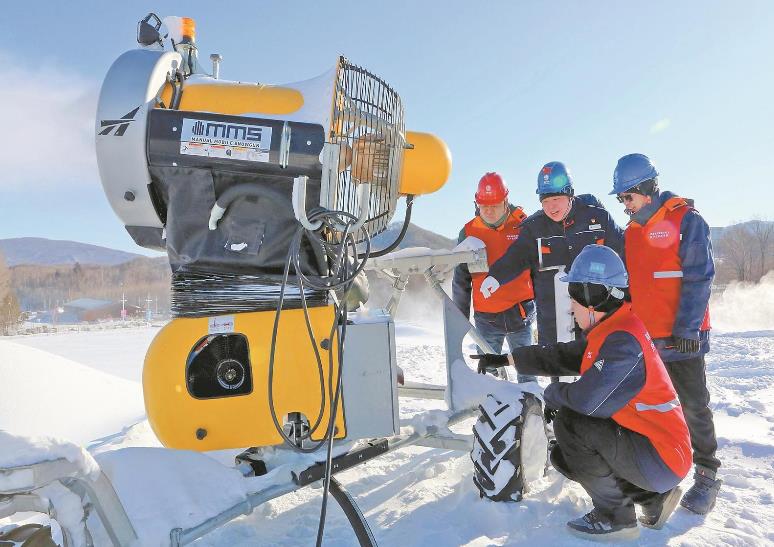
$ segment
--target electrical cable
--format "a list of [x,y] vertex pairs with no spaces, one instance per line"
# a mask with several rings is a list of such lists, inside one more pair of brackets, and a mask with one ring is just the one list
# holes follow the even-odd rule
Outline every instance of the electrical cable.
[[[323,225],[316,233],[300,226],[294,235],[289,248],[282,278],[272,332],[269,360],[268,397],[271,417],[277,431],[288,445],[299,452],[308,453],[317,451],[323,444],[327,443],[322,503],[317,538],[317,547],[322,544],[330,486],[333,442],[336,431],[335,425],[342,388],[343,359],[347,320],[347,295],[357,275],[361,273],[371,252],[371,243],[367,230],[361,227],[366,245],[365,253],[357,254],[356,233],[351,233],[349,229],[358,221],[355,216],[343,211],[320,211],[310,214],[310,221],[321,220]],[[295,272],[308,335],[314,349],[321,391],[321,402],[318,416],[308,430],[292,438],[286,434],[278,418],[274,402],[273,390],[274,370],[279,323],[285,297],[285,290],[289,280],[291,263]],[[311,446],[302,446],[303,441],[309,439],[319,427],[324,413],[326,399],[322,360],[309,315],[306,297],[305,284],[313,289],[330,291],[339,290],[344,292],[340,304],[334,304],[334,318],[329,335],[328,370],[328,400],[331,404],[326,433],[320,441]],[[331,275],[318,278],[311,278],[304,274],[301,264],[301,243],[304,237],[316,239],[318,244],[324,249],[331,265]],[[334,350],[338,359],[338,371],[334,373]],[[335,235],[339,241],[330,242],[327,236]],[[344,220],[344,228],[340,231],[336,228]]]
[[[315,352],[321,386],[324,386],[322,364],[309,317],[303,287],[305,283],[318,290],[333,290],[351,286],[354,279],[364,268],[365,260],[359,263],[355,260],[355,270],[340,277],[336,275],[341,269],[344,261],[350,261],[345,251],[348,243],[353,250],[355,247],[353,234],[348,233],[349,228],[357,219],[351,214],[340,211],[320,211],[309,216],[311,221],[323,217],[323,224],[330,229],[335,229],[332,217],[343,217],[349,219],[341,243],[333,245],[324,238],[317,235],[303,227],[299,227],[290,245],[282,280],[272,333],[269,361],[269,401],[270,413],[276,429],[286,443],[302,452],[314,452],[326,441],[322,440],[312,447],[299,447],[296,442],[308,439],[315,432],[321,421],[325,404],[324,390],[321,394],[321,404],[317,419],[306,433],[294,439],[288,436],[279,422],[274,404],[273,387],[274,367],[279,320],[283,306],[285,291],[288,281],[290,263],[294,265],[301,290],[301,300],[308,332]],[[323,247],[337,249],[333,262],[334,277],[310,278],[303,273],[300,263],[300,248],[301,240],[304,235],[317,238]],[[366,257],[370,251],[370,239],[366,230],[361,228],[365,233]],[[332,362],[329,366],[329,378],[332,378]],[[329,339],[332,345],[334,329]]]

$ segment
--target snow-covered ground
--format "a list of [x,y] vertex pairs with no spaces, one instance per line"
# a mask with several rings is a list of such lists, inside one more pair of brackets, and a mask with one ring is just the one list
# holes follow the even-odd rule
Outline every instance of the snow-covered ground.
[[[171,527],[195,525],[259,488],[266,478],[243,479],[231,464],[234,452],[224,451],[203,455],[162,449],[144,417],[140,380],[143,357],[157,327],[19,337],[0,340],[0,430],[26,438],[45,435],[68,440],[87,449],[111,479],[145,545],[163,544]],[[716,509],[704,518],[679,508],[662,531],[643,529],[637,545],[774,545],[774,327],[771,306],[761,306],[774,298],[774,289],[739,289],[734,302],[718,301],[714,321],[724,330],[715,333],[708,363],[708,378],[713,400],[724,483]],[[482,546],[487,545],[587,545],[565,533],[565,522],[591,509],[583,489],[551,470],[521,502],[504,504],[480,500],[471,478],[471,465],[468,454],[446,450],[410,447],[387,454],[338,476],[366,515],[380,545]],[[315,541],[321,489],[311,487],[269,501],[249,516],[240,517],[198,541],[196,545],[310,545]],[[409,381],[444,383],[445,375],[441,324],[401,322],[397,330],[397,358]],[[326,546],[358,545],[341,510],[331,501],[326,529]],[[408,421],[419,413],[444,408],[443,402],[403,399],[400,417]],[[0,434],[0,460],[12,458],[8,451],[19,447]],[[47,445],[52,455],[62,452],[55,443]],[[11,522],[0,520],[0,529]]]

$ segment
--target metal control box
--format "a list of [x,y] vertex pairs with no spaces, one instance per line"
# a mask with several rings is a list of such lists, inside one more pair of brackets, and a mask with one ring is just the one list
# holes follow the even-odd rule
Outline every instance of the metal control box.
[[395,435],[399,432],[399,425],[397,373],[394,324],[390,316],[377,312],[367,314],[351,314],[346,329],[342,373],[343,405],[346,427],[347,439],[351,440]]

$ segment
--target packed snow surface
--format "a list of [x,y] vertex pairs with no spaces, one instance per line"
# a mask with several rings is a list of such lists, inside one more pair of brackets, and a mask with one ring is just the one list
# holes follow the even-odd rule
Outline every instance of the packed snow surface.
[[[144,545],[165,545],[171,528],[193,526],[269,485],[286,484],[291,469],[306,466],[310,460],[287,458],[284,450],[268,449],[265,456],[273,471],[264,477],[244,479],[233,465],[234,450],[203,454],[162,449],[145,419],[139,382],[145,350],[158,329],[150,328],[44,335],[0,340],[0,458],[5,466],[61,457],[81,463],[87,473],[94,459],[112,481]],[[447,450],[410,447],[394,451],[337,476],[364,512],[380,545],[426,546],[543,545],[589,545],[565,532],[565,522],[592,509],[589,498],[580,487],[550,470],[519,503],[496,503],[480,499],[472,481],[469,454]],[[774,326],[769,308],[758,305],[773,293],[738,287],[736,297],[750,324],[727,302],[721,301],[713,313],[716,330],[708,360],[708,378],[716,420],[723,484],[716,509],[703,518],[679,507],[662,531],[643,529],[637,545],[774,545]],[[249,515],[238,518],[199,540],[196,545],[217,546],[279,545],[308,546],[315,540],[322,490],[310,486],[265,503]],[[397,325],[397,357],[408,381],[442,384],[447,380],[440,317],[437,324],[404,323]],[[443,423],[447,412],[443,401],[401,399],[401,419],[408,432]],[[457,362],[454,374],[457,401],[470,402],[498,381],[476,375],[472,363]],[[331,501],[328,514],[325,546],[357,546],[357,541],[341,510]],[[470,434],[471,420],[451,429]],[[0,520],[0,529],[12,520]],[[468,343],[465,354],[475,352]],[[682,486],[690,486],[690,475]]]

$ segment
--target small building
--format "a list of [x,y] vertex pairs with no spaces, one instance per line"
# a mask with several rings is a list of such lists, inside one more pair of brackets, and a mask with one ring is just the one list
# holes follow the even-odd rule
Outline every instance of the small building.
[[[122,303],[88,298],[80,298],[67,303],[62,306],[63,310],[62,317],[67,319],[59,322],[92,322],[101,320],[116,319],[121,319]],[[125,309],[127,317],[132,317],[141,316],[144,312],[142,308],[130,305],[126,305],[122,308]]]

